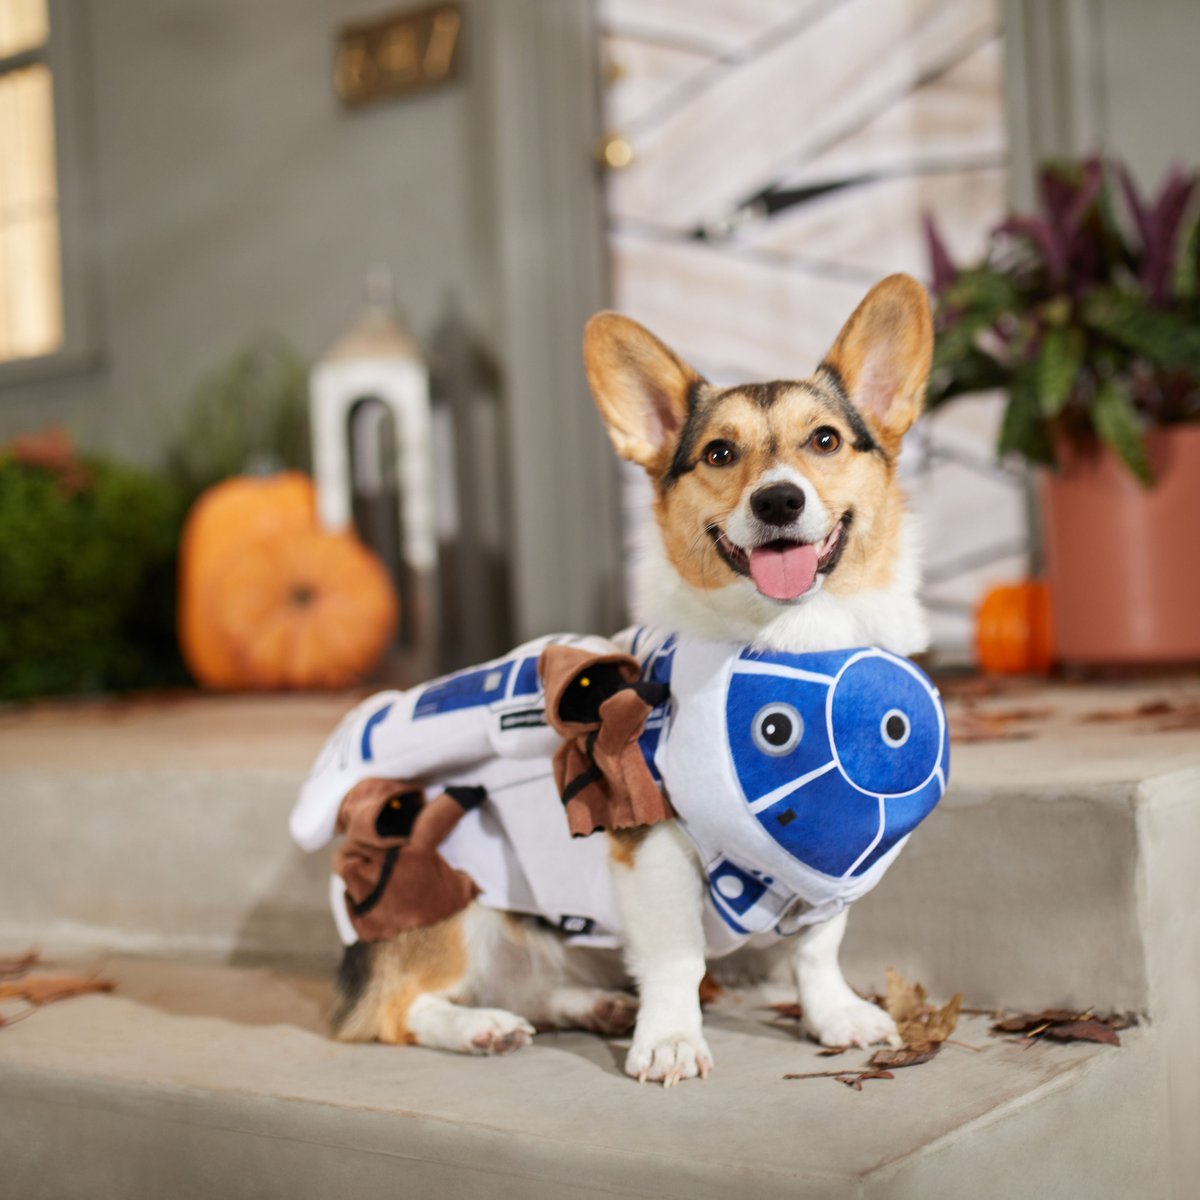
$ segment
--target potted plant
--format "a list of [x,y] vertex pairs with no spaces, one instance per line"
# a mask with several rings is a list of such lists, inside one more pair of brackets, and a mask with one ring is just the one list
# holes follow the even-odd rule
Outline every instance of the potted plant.
[[998,446],[1045,467],[1040,483],[1041,513],[1056,657],[1062,662],[1088,664],[1200,660],[1200,563],[1196,525],[1200,517],[1200,225],[1195,210],[1198,176],[1172,170],[1153,199],[1144,198],[1124,166],[1090,158],[1084,162],[1048,165],[1040,174],[1040,213],[1010,216],[992,232],[984,262],[964,268],[952,264],[932,219],[926,219],[936,302],[937,345],[929,393],[930,408],[966,393],[1001,388],[1009,393]]

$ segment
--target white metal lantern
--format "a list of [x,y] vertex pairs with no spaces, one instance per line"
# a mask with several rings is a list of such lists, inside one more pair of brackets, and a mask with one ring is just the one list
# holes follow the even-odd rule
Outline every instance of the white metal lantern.
[[425,360],[397,314],[391,275],[386,269],[375,269],[368,278],[367,306],[362,315],[314,368],[309,383],[318,522],[331,532],[355,529],[392,571],[400,596],[401,614],[397,651],[392,666],[408,683],[423,677],[435,666],[437,650],[437,578],[438,548],[433,471],[434,454],[429,379]]

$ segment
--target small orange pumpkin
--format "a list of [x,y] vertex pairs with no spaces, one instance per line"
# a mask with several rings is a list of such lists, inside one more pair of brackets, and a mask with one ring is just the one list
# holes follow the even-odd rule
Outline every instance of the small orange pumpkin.
[[1052,666],[1051,607],[1049,589],[1043,581],[1027,580],[1016,584],[995,587],[986,593],[977,611],[975,644],[979,665],[985,672],[995,674],[1047,674]]
[[239,476],[221,482],[206,490],[192,506],[185,523],[180,543],[177,630],[183,657],[195,679],[208,686],[221,689],[237,688],[244,683],[230,646],[215,631],[210,609],[197,602],[202,588],[233,549],[249,541],[268,540],[315,528],[315,489],[309,476],[295,470],[268,476]]
[[229,650],[243,685],[255,689],[298,688],[343,688],[357,681],[376,664],[395,632],[398,605],[389,575],[378,558],[352,536],[311,530],[249,545],[216,575],[206,593],[215,633]]
[[326,533],[315,528],[315,494],[309,477],[290,471],[274,477],[232,479],[215,486],[198,499],[185,525],[180,557],[179,638],[186,663],[198,682],[217,689],[334,688],[352,685],[378,662],[394,634],[398,606],[395,590],[383,563],[351,534]]

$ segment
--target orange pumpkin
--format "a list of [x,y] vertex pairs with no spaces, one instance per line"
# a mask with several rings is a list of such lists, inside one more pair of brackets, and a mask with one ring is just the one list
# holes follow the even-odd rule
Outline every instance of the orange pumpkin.
[[981,670],[994,674],[1047,674],[1052,664],[1051,611],[1049,589],[1042,581],[1028,580],[1017,584],[995,587],[986,593],[976,615],[976,653]]
[[181,543],[178,630],[184,659],[197,682],[217,689],[349,686],[374,666],[391,640],[397,617],[397,597],[385,567],[354,535],[322,533],[315,528],[315,495],[311,479],[297,471],[270,477],[241,477],[225,481],[202,495],[189,514]]
[[213,688],[226,689],[239,687],[244,683],[231,650],[223,638],[216,634],[209,609],[196,602],[201,588],[232,549],[250,540],[268,540],[315,527],[315,490],[311,478],[302,472],[291,471],[269,476],[242,476],[226,480],[205,491],[190,509],[180,542],[177,630],[184,659],[196,680]]
[[351,686],[376,664],[394,634],[398,605],[389,575],[378,558],[352,536],[311,530],[249,545],[216,574],[205,594],[215,633],[229,650],[243,686],[259,689],[292,688],[337,688]]

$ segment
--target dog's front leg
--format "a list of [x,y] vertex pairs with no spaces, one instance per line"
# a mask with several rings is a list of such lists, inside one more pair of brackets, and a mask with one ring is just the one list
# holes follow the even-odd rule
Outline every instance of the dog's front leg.
[[802,1029],[825,1046],[864,1046],[881,1041],[892,1041],[898,1037],[893,1019],[876,1005],[859,997],[844,980],[838,960],[839,950],[847,920],[847,911],[843,911],[827,922],[806,927],[798,934],[794,960],[802,1015]]
[[642,1082],[653,1079],[669,1087],[683,1079],[707,1076],[713,1059],[702,1034],[699,986],[705,970],[705,939],[703,929],[703,873],[685,834],[670,820],[642,832],[614,835],[612,856],[615,892],[623,924],[627,962],[639,988],[640,1002],[633,1043],[625,1064],[626,1073]]

